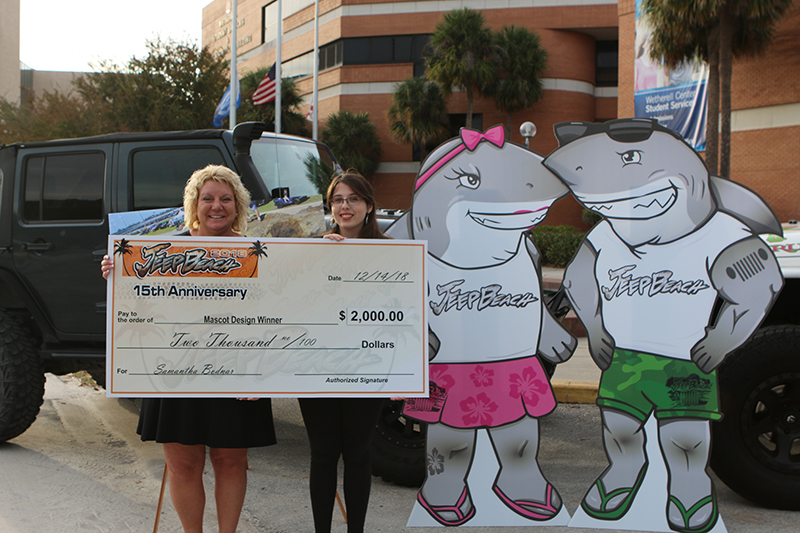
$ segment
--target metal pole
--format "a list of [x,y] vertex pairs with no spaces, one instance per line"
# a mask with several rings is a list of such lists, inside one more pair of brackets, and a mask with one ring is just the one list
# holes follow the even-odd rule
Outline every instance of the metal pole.
[[282,26],[282,0],[278,0],[277,42],[276,55],[276,87],[275,110],[275,132],[280,134],[281,128],[281,76],[282,78],[281,69],[281,46],[283,29]]
[[230,104],[230,129],[232,130],[236,125],[236,103],[239,92],[238,82],[237,63],[237,0],[232,0],[232,12],[231,55],[231,69],[230,67],[231,77]]
[[312,121],[312,139],[316,141],[318,138],[318,87],[319,65],[319,0],[315,0],[315,21],[314,44],[314,61],[313,84],[312,109],[311,117]]

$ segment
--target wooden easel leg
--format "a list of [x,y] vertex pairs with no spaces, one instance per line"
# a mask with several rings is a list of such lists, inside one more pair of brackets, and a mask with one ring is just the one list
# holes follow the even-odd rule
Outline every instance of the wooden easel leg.
[[162,478],[160,493],[158,501],[157,509],[154,526],[153,533],[157,533],[163,501],[165,489],[167,478],[167,466],[165,462]]
[[347,516],[346,511],[337,489],[336,494],[335,492],[336,499],[344,519],[345,525],[347,522]]

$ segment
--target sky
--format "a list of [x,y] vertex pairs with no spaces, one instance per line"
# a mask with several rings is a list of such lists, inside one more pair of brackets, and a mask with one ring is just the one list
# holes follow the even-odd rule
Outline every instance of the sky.
[[147,56],[146,41],[160,36],[164,40],[171,38],[181,41],[191,40],[200,45],[202,33],[202,10],[213,0],[137,0],[133,1],[113,0],[20,0],[20,60],[34,70],[75,71],[92,71],[90,63],[98,64],[103,60],[111,60],[120,65],[126,64],[131,57],[143,57]]

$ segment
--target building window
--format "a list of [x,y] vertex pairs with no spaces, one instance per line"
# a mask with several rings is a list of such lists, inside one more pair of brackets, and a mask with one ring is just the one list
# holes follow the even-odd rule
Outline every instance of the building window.
[[267,5],[262,8],[262,44],[277,41],[278,33],[277,9],[278,5],[276,1]]
[[[270,3],[262,8],[262,44],[277,40],[278,32],[278,4],[276,0],[272,0]],[[285,19],[307,7],[314,4],[314,0],[283,0],[282,5],[282,18]]]
[[595,87],[618,87],[618,67],[619,45],[618,41],[597,41],[596,46],[596,78]]
[[[308,76],[312,76],[314,67],[313,62],[313,52],[309,52],[285,62],[281,66],[281,78],[296,78]],[[320,66],[320,70],[322,70],[322,66]]]
[[343,41],[340,40],[327,45],[319,49],[319,67],[320,71],[342,65],[343,49]]
[[[429,39],[429,35],[412,35],[408,36],[391,36],[342,39],[326,45],[319,48],[319,71],[346,65],[359,65],[405,63],[414,63],[414,76],[423,76],[425,72],[425,66],[423,53]],[[313,75],[313,52],[288,60],[282,64],[282,77],[291,78]]]
[[93,220],[102,220],[104,216],[103,205],[103,194],[105,171],[105,155],[101,152],[46,155],[29,157],[25,162],[23,212],[25,222]]
[[421,65],[424,74],[424,58],[423,53],[430,37],[427,33],[422,35],[382,36],[343,39],[342,64],[349,65],[408,63],[414,63],[416,76],[417,64]]

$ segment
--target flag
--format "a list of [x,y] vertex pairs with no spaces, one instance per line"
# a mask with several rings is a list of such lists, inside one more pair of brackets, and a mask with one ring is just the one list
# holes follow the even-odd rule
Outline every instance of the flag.
[[[215,111],[213,122],[213,127],[218,128],[223,125],[223,119],[229,115],[230,111],[230,84],[226,89]],[[237,90],[236,108],[239,108],[241,103],[241,94],[238,90],[238,85]]]
[[276,84],[275,80],[276,76],[276,65],[274,62],[272,66],[257,88],[252,97],[254,105],[262,105],[274,99],[276,95]]
[[314,109],[313,105],[311,105],[309,110],[305,117],[307,121],[309,121],[313,122],[313,117]]

